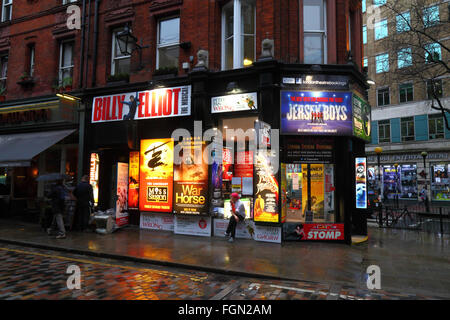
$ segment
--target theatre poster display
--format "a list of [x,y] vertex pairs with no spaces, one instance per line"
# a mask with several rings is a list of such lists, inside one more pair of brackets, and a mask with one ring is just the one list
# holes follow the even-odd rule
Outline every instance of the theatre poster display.
[[128,199],[128,209],[138,209],[139,191],[139,159],[140,155],[138,151],[131,151],[129,158],[129,176]]
[[365,157],[356,157],[355,160],[355,176],[356,182],[355,180],[356,192],[356,208],[361,209],[367,209],[367,184],[366,165],[367,165]]
[[354,93],[352,102],[353,104],[353,125],[354,135],[358,137],[367,141],[370,141],[371,127],[371,109],[369,104],[361,97]]
[[284,223],[283,226],[283,235],[285,241],[293,241],[316,240],[344,240],[344,224],[342,223],[331,224],[331,223],[289,223]]
[[139,209],[143,211],[172,212],[173,186],[173,150],[174,142],[170,137],[165,139],[149,139],[141,140],[140,159],[140,178],[139,201]]
[[180,164],[174,164],[174,191],[175,195],[173,212],[177,214],[207,214],[208,199],[208,163],[203,160],[202,156],[205,150],[206,142],[196,138],[192,138],[189,140],[179,142],[178,146],[181,146],[180,157],[182,160]]
[[97,153],[91,153],[90,160],[90,167],[89,182],[93,188],[93,192],[94,202],[96,206],[98,204],[99,188],[98,181],[99,183],[99,154]]
[[326,135],[338,135],[353,136],[352,104],[352,92],[304,91],[281,91],[281,134]]
[[128,163],[120,163],[120,161],[117,165],[117,184],[116,188],[117,192],[116,209],[116,224],[120,227],[128,224],[128,214],[127,210],[128,198]]
[[271,158],[270,151],[258,150],[255,154],[256,159],[255,164],[255,180],[254,187],[255,191],[254,214],[254,222],[267,222],[278,223],[279,221],[278,203],[279,199],[278,183],[272,166],[270,160]]

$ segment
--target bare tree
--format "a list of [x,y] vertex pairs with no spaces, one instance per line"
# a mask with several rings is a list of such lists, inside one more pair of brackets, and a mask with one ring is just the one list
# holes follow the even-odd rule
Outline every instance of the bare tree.
[[427,91],[432,109],[439,110],[443,116],[446,128],[450,130],[449,124],[445,113],[450,111],[450,105],[444,105],[442,98],[442,82],[438,81],[450,75],[450,68],[449,64],[450,50],[449,46],[450,34],[449,3],[442,0],[433,3],[428,0],[387,0],[383,9],[383,17],[387,16],[389,35],[382,41],[382,45],[386,51],[390,53],[391,60],[394,67],[390,72],[385,73],[386,81],[390,83],[399,83],[407,81],[427,83]]

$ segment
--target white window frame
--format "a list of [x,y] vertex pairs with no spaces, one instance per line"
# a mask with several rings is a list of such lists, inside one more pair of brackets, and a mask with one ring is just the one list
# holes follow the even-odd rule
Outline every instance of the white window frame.
[[[428,121],[428,136],[429,140],[442,139],[446,138],[445,137],[445,129],[444,120],[442,114],[436,113],[434,114],[429,114],[427,115]],[[431,134],[430,129],[430,121],[434,121],[435,123],[435,129],[437,129],[437,121],[439,117],[440,118],[441,118],[443,123],[442,128],[443,129],[442,132],[437,132],[437,130],[436,131],[434,134]],[[432,135],[436,136],[442,134],[442,137],[437,137],[431,138]],[[431,120],[430,118],[431,116]]]
[[69,66],[63,66],[63,55],[64,45],[68,43],[72,43],[72,62],[74,61],[73,57],[74,51],[74,41],[72,40],[65,40],[60,43],[60,49],[59,62],[58,79],[59,85],[62,85],[64,79],[63,78],[63,71],[65,71],[67,69],[72,69],[73,72],[74,65],[72,64]]
[[[389,32],[388,19],[382,19],[376,22],[375,21],[374,28],[374,40],[376,41],[381,40],[388,37],[389,36]],[[386,33],[383,37],[379,38],[377,38],[377,27],[379,28],[382,24],[382,22],[384,26],[385,24]],[[384,22],[386,23],[383,23]]]
[[[376,97],[377,107],[383,107],[391,105],[391,96],[390,98],[391,92],[390,87],[386,86],[385,87],[381,87],[376,89]],[[388,90],[388,94],[389,102],[388,104],[379,105],[378,96],[380,90],[386,90],[386,89]],[[384,101],[384,96],[383,99]]]
[[[12,20],[12,10],[13,0],[2,0],[2,17],[1,21],[3,22]],[[8,18],[5,17],[5,10],[9,5],[11,8],[10,13]]]
[[[115,75],[115,66],[116,60],[131,59],[131,55],[124,55],[116,57],[116,36],[119,32],[123,31],[124,27],[122,27],[120,28],[114,29],[112,33],[112,38],[111,57],[111,70],[110,74],[113,75]],[[131,32],[131,27],[130,29],[130,34]]]
[[[399,104],[408,103],[414,101],[414,86],[413,82],[403,82],[398,85],[398,98]],[[405,86],[403,85],[411,85],[412,91],[412,100],[408,100],[404,102],[401,102],[400,99],[401,90],[401,86]],[[406,94],[406,100],[407,98],[407,92]]]
[[77,0],[63,0],[63,5],[70,3],[73,3],[79,1]]
[[[385,119],[383,120],[379,120],[378,123],[378,135],[379,143],[391,143],[391,134],[390,121],[389,119]],[[386,129],[386,127],[389,127],[389,140],[387,141],[380,141],[380,131],[381,133],[380,127],[383,127],[383,140],[387,140],[385,133]]]
[[[327,2],[326,0],[322,0],[323,10],[323,30],[303,30],[303,45],[304,43],[304,38],[305,34],[322,34],[323,48],[323,60],[321,64],[327,64]],[[349,26],[350,24],[350,16],[349,18]]]
[[[178,18],[181,23],[180,16],[173,16],[171,17],[165,18],[163,19],[159,19],[157,25],[157,37],[156,56],[156,69],[160,69],[159,60],[159,49],[163,48],[174,47],[179,47],[180,41],[180,30],[178,30],[179,35],[178,38],[178,42],[168,43],[162,44],[162,46],[159,42],[159,39],[161,22]],[[181,24],[179,24],[180,26],[181,28]],[[179,61],[179,57],[178,55],[178,59]]]
[[[241,8],[242,2],[245,2],[245,0],[233,0],[223,6],[221,16],[221,32],[221,42],[222,46],[221,51],[221,60],[222,70],[226,70],[226,63],[225,40],[225,29],[226,25],[225,16],[225,8],[233,5],[233,69],[244,68],[243,62],[244,58],[243,53],[243,44],[242,37],[246,34],[244,34],[242,29]],[[256,1],[254,1],[254,24],[255,22],[254,31],[254,51],[256,56],[256,14]]]

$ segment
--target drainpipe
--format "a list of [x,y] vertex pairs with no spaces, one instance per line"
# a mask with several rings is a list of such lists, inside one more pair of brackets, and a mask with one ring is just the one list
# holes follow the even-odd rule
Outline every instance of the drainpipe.
[[88,86],[88,82],[89,64],[89,60],[90,54],[89,56],[90,40],[90,32],[91,12],[91,0],[89,0],[88,5],[88,10],[87,27],[87,31],[86,58],[86,67],[85,79],[84,84],[87,89]]
[[97,56],[97,52],[98,32],[98,12],[100,1],[101,0],[95,0],[94,19],[94,42],[93,47],[94,45],[93,52],[93,59],[92,80],[92,87],[96,87],[96,74]]
[[83,6],[82,12],[82,16],[81,35],[81,40],[80,57],[79,76],[79,88],[81,89],[83,86],[83,81],[84,53],[84,46],[85,26],[85,15],[86,7],[85,9],[86,1],[87,0],[83,0],[82,6]]

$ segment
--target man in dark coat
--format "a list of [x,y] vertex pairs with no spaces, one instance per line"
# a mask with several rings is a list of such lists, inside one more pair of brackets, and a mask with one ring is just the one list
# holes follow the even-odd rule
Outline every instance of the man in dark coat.
[[73,193],[77,200],[77,225],[79,230],[82,231],[88,227],[89,220],[90,214],[90,208],[94,203],[93,193],[93,189],[89,182],[89,177],[86,175],[84,175],[81,180],[81,181],[74,190]]

